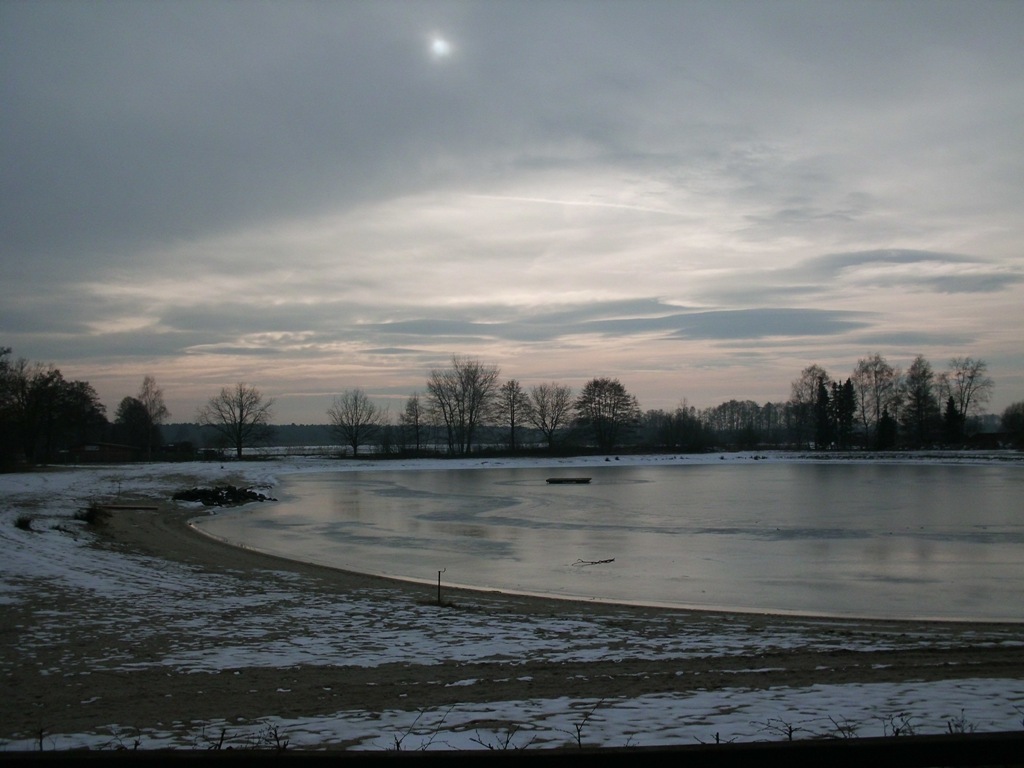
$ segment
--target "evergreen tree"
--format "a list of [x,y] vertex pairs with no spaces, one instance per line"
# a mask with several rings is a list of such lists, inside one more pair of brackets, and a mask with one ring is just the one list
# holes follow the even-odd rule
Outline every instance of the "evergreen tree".
[[961,441],[963,436],[963,417],[958,410],[955,398],[951,396],[947,398],[946,408],[943,417],[943,425],[945,440],[948,444],[956,443]]
[[1013,436],[1014,441],[1018,447],[1024,447],[1024,401],[1019,401],[1012,404],[1005,409],[1002,415],[1001,420],[1002,428]]
[[57,368],[27,362],[21,359],[3,367],[4,426],[10,431],[4,440],[6,453],[20,452],[26,461],[47,463],[57,458],[60,452],[81,443],[101,440],[109,426],[105,414],[105,407],[101,404],[93,387],[85,381],[67,381]]
[[842,450],[846,450],[852,447],[853,429],[856,412],[856,396],[851,378],[847,378],[843,385],[834,385],[833,404],[836,444]]
[[878,424],[876,439],[876,447],[881,450],[888,450],[894,448],[897,442],[898,428],[897,423],[886,408],[883,412]]
[[114,430],[114,438],[117,442],[143,449],[149,445],[154,426],[145,404],[135,397],[126,396],[122,400],[115,411]]
[[826,381],[822,376],[818,381],[814,410],[815,438],[815,449],[820,450],[828,449],[834,441],[834,432],[830,398]]

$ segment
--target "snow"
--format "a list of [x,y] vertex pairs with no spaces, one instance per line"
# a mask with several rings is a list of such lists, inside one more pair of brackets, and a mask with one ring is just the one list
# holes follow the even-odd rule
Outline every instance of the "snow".
[[[1012,730],[1021,723],[1007,722],[1003,685],[1015,685],[1019,695],[1019,680],[967,681],[902,686],[886,685],[811,686],[807,688],[754,691],[724,689],[687,696],[654,695],[628,699],[601,700],[565,698],[464,705],[437,711],[348,711],[304,720],[267,717],[259,727],[245,729],[227,721],[211,721],[182,741],[175,731],[123,729],[109,725],[105,734],[64,735],[47,739],[47,749],[107,748],[131,744],[134,739],[147,748],[204,748],[226,731],[235,745],[251,745],[273,731],[288,739],[289,747],[315,749],[346,741],[358,743],[353,749],[414,751],[426,749],[455,750],[558,747],[575,744],[578,732],[587,747],[659,746],[702,743],[783,740],[791,728],[795,738],[853,735],[864,737],[891,735],[896,726],[915,733],[946,732],[947,723],[969,715],[970,726],[982,731]],[[7,749],[32,749],[34,742],[8,744]],[[916,715],[922,711],[931,712],[931,718]]]
[[[606,463],[760,461],[761,455],[727,457],[593,457],[547,461],[536,460],[340,462],[312,457],[292,457],[271,462],[163,464],[69,468],[0,475],[0,605],[46,604],[45,595],[74,590],[91,596],[98,608],[87,616],[65,615],[55,607],[39,609],[34,627],[17,638],[20,653],[59,642],[73,625],[78,633],[130,633],[138,639],[157,632],[173,639],[156,657],[140,658],[121,650],[90,661],[93,671],[115,672],[157,668],[200,674],[255,667],[280,668],[336,664],[340,653],[346,664],[370,669],[385,664],[422,663],[424,658],[467,665],[465,677],[451,686],[468,689],[475,685],[472,663],[495,657],[568,662],[644,659],[669,662],[713,655],[736,656],[787,648],[869,650],[889,647],[885,631],[855,635],[856,648],[815,631],[815,621],[794,622],[751,637],[744,621],[722,624],[717,634],[660,632],[656,617],[647,626],[596,620],[570,606],[557,615],[514,619],[484,612],[434,611],[407,598],[374,599],[374,590],[355,591],[344,604],[303,590],[304,578],[287,571],[267,571],[265,583],[254,590],[240,574],[213,572],[153,556],[90,546],[92,533],[73,516],[93,499],[127,493],[167,498],[168,491],[197,484],[222,485],[229,474],[233,483],[269,489],[286,473],[520,466],[588,467]],[[592,699],[561,698],[462,704],[446,710],[344,711],[307,719],[282,719],[269,712],[260,723],[209,722],[200,728],[171,723],[166,730],[135,731],[113,722],[88,733],[48,734],[46,749],[128,746],[193,748],[208,746],[223,733],[236,745],[268,745],[281,736],[293,747],[319,747],[345,741],[364,749],[464,749],[559,746],[574,743],[578,734],[591,746],[647,746],[722,741],[781,739],[788,728],[805,737],[835,734],[848,726],[860,736],[886,735],[897,726],[910,724],[916,733],[945,732],[949,723],[963,717],[977,730],[1019,730],[1024,710],[1024,679],[959,679],[901,684],[818,685],[764,690],[725,688],[686,694]],[[2,744],[7,751],[38,748],[34,739]],[[23,515],[29,515],[31,531],[14,524]],[[440,631],[447,640],[440,659],[436,640]],[[928,460],[984,461],[954,456]],[[60,676],[60,667],[45,673]]]

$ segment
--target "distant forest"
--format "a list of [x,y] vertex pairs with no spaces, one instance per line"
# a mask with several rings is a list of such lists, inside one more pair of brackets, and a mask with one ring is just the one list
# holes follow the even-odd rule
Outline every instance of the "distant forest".
[[10,348],[0,348],[0,465],[243,457],[273,449],[321,454],[395,456],[617,452],[695,452],[729,450],[889,450],[931,448],[1006,448],[1024,445],[1024,401],[1014,403],[999,416],[983,412],[995,386],[984,361],[966,357],[950,359],[947,369],[937,372],[919,355],[904,372],[877,354],[859,360],[849,377],[834,377],[817,364],[806,367],[792,382],[788,400],[762,403],[732,400],[702,410],[683,402],[673,410],[646,410],[618,379],[592,378],[578,393],[554,381],[525,388],[517,379],[500,380],[498,367],[454,355],[450,366],[432,370],[422,393],[412,393],[395,419],[358,388],[339,393],[320,424],[272,424],[273,400],[245,383],[224,388],[197,411],[195,422],[169,423],[162,391],[151,375],[144,378],[137,394],[124,396],[110,416],[89,382],[66,380],[57,367],[11,358]]
[[[270,424],[269,440],[264,441],[266,446],[289,448],[339,446],[339,440],[333,430],[333,425],[326,424]],[[162,441],[167,444],[189,442],[200,447],[208,447],[216,444],[216,437],[209,430],[194,423],[173,423],[160,426]],[[1002,418],[994,414],[984,414],[975,419],[972,434],[998,434],[1002,432]],[[482,442],[501,446],[506,440],[503,429],[489,426]],[[526,445],[542,445],[543,437],[538,429],[526,429],[521,441]],[[748,442],[743,445],[743,449],[755,448]],[[735,445],[733,442],[722,445]]]

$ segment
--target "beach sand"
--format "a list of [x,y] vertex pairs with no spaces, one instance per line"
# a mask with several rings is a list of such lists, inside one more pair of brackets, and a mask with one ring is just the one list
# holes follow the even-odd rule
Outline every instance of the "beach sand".
[[[200,576],[226,580],[234,606],[280,593],[292,604],[287,624],[273,627],[275,607],[219,618],[209,588],[191,604],[176,593],[173,599],[196,608],[196,616],[152,617],[131,606],[139,600],[31,583],[18,585],[33,597],[4,606],[0,638],[6,673],[0,712],[4,739],[45,738],[46,734],[94,733],[101,726],[143,732],[192,731],[210,722],[255,723],[266,717],[310,718],[343,711],[438,710],[461,703],[556,698],[597,699],[732,688],[761,689],[784,686],[1024,677],[1024,628],[1020,625],[870,621],[684,611],[564,601],[445,588],[438,606],[436,586],[403,583],[293,562],[229,546],[197,533],[186,522],[198,512],[163,502],[158,511],[118,509],[100,526],[91,548],[177,564]],[[493,654],[459,659],[457,631],[465,627],[523,627],[524,634],[549,631],[552,620],[564,621],[566,648],[585,640],[596,652],[563,655],[499,644]],[[295,625],[294,602],[341,607],[354,599],[381,624],[381,638],[351,632],[341,614],[336,623],[320,614],[315,627]],[[289,652],[254,665],[244,653],[234,662],[239,648],[279,648],[297,638],[336,634],[339,651],[334,660],[305,663]],[[417,624],[419,657],[375,664],[359,661],[362,644],[403,642],[388,618],[400,611],[397,621]],[[224,658],[212,666],[160,661],[183,653],[182,626],[205,625],[188,658]],[[180,581],[153,579],[152,591],[182,589]],[[25,637],[49,638],[26,649]],[[684,641],[689,649],[685,654],[668,648]],[[264,621],[259,632],[252,632],[253,621]]]

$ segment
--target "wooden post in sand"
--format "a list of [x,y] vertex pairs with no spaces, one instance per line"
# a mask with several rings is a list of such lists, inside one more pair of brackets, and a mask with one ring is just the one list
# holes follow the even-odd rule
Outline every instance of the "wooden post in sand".
[[441,574],[446,571],[446,569],[438,570],[437,602],[439,606],[442,604],[441,595]]

